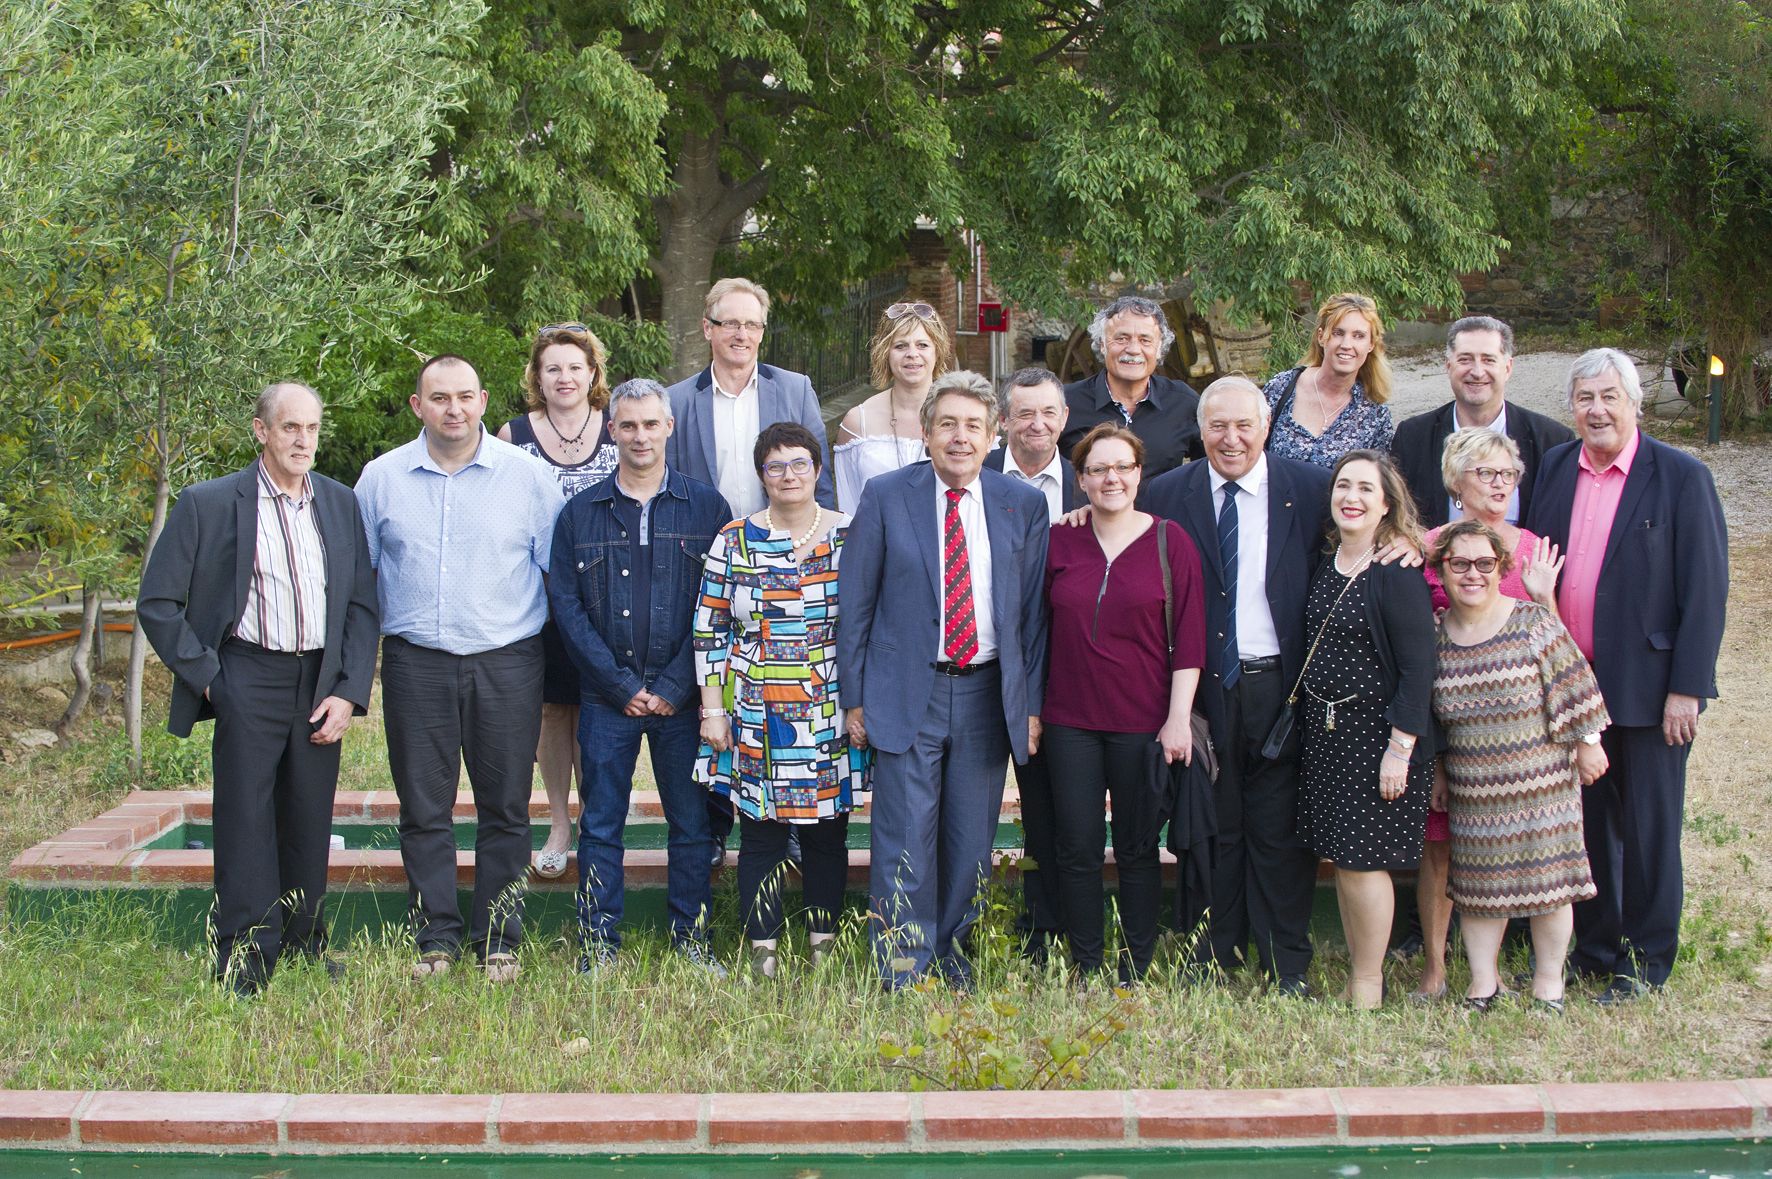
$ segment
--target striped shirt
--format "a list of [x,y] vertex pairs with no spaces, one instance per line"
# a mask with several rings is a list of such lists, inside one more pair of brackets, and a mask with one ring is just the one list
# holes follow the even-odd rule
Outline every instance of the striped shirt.
[[243,613],[235,629],[235,636],[273,651],[299,653],[324,646],[327,620],[325,545],[318,528],[312,485],[305,474],[297,498],[280,491],[271,481],[261,459],[257,466],[259,488],[254,566],[248,586]]

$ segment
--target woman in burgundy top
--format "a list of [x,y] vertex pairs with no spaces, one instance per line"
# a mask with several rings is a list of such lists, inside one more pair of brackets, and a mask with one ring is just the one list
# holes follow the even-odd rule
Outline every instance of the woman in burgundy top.
[[[1128,429],[1106,422],[1090,431],[1075,448],[1072,460],[1092,510],[1087,526],[1052,529],[1046,580],[1051,615],[1048,679],[1041,719],[1052,781],[1060,913],[1074,965],[1087,977],[1101,970],[1103,954],[1104,799],[1111,799],[1120,912],[1125,945],[1118,973],[1123,982],[1143,978],[1156,943],[1161,886],[1157,825],[1150,821],[1153,802],[1146,786],[1146,748],[1159,741],[1167,763],[1192,759],[1190,717],[1206,644],[1198,552],[1181,527],[1135,510],[1144,446]],[[1165,629],[1164,592],[1157,540],[1158,527],[1166,529],[1175,641],[1170,655]]]

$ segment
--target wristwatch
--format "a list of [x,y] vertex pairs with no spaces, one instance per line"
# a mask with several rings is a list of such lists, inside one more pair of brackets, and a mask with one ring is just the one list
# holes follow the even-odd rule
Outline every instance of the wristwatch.
[[1580,740],[1582,744],[1589,746],[1594,746],[1599,744],[1602,736],[1598,733],[1592,733],[1581,736]]

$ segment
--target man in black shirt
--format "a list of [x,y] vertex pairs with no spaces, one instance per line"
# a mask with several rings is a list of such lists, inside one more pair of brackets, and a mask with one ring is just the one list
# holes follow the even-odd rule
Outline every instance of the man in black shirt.
[[1155,375],[1176,336],[1157,301],[1138,296],[1121,296],[1099,311],[1090,325],[1093,350],[1104,366],[1095,375],[1067,386],[1063,392],[1070,411],[1067,427],[1060,439],[1060,453],[1067,456],[1089,430],[1106,421],[1128,426],[1144,443],[1143,485],[1147,487],[1154,477],[1201,455],[1197,417],[1198,395],[1186,382]]

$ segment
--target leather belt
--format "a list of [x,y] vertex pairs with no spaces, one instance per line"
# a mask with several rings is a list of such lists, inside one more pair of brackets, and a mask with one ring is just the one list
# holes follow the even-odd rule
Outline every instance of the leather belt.
[[1280,666],[1280,659],[1278,655],[1249,659],[1243,659],[1239,661],[1243,674],[1261,673],[1279,670]]
[[931,665],[938,674],[954,677],[965,677],[985,670],[994,669],[997,665],[996,659],[962,666],[950,662],[938,661]]

